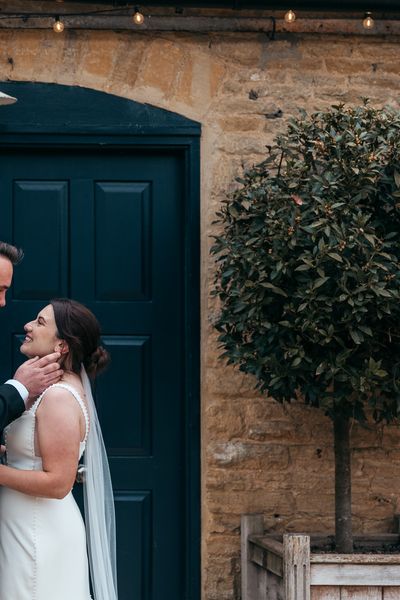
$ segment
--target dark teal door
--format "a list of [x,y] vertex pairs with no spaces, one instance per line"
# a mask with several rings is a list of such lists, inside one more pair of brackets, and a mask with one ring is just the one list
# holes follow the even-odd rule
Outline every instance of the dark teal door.
[[25,249],[25,259],[15,272],[14,285],[9,295],[7,308],[0,313],[1,376],[6,379],[20,359],[18,350],[23,326],[51,297],[70,296],[86,304],[99,318],[103,331],[103,340],[112,357],[112,367],[97,383],[98,410],[110,459],[116,504],[120,600],[182,600],[188,597],[188,559],[193,551],[188,533],[188,436],[185,405],[187,364],[185,292],[185,186],[183,154],[171,148],[78,148],[10,148],[0,151],[0,239],[11,241]]

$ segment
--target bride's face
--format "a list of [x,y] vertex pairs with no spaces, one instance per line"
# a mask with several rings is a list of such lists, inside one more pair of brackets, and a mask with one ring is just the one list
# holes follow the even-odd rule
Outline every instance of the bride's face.
[[21,353],[31,358],[37,356],[41,357],[60,349],[62,342],[57,336],[57,330],[55,320],[53,307],[50,303],[38,313],[36,319],[26,324],[24,328],[26,335],[24,340],[20,348]]

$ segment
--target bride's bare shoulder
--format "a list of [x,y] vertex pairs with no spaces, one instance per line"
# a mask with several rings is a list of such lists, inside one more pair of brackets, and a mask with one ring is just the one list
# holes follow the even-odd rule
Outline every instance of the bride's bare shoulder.
[[37,408],[36,413],[39,416],[45,412],[47,413],[52,412],[65,415],[66,413],[73,412],[79,414],[80,410],[78,403],[69,389],[60,385],[53,385],[45,391]]

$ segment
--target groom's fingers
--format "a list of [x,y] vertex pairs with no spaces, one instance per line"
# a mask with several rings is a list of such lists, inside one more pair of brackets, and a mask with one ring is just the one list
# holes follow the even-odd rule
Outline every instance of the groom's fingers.
[[37,356],[35,357],[30,359],[24,362],[26,363],[23,364],[32,364],[38,361],[39,359],[39,357]]
[[53,371],[45,376],[44,380],[45,384],[45,387],[48,387],[59,381],[63,374],[63,372],[60,368],[58,371]]
[[55,352],[44,357],[34,359],[31,361],[27,361],[20,366],[15,373],[14,378],[25,386],[28,391],[30,398],[34,398],[41,394],[46,388],[55,383],[62,377],[63,371],[57,361],[60,357],[60,353]]
[[60,352],[55,352],[41,358],[37,360],[36,367],[43,369],[43,373],[51,373],[51,372],[59,369],[59,366],[57,362],[61,356]]

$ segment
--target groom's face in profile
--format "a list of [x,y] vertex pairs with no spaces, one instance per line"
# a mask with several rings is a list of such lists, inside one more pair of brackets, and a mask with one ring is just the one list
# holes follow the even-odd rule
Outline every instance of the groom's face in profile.
[[3,256],[0,256],[0,307],[4,307],[6,303],[6,291],[10,288],[12,280],[13,272],[13,267],[12,263],[8,259]]

